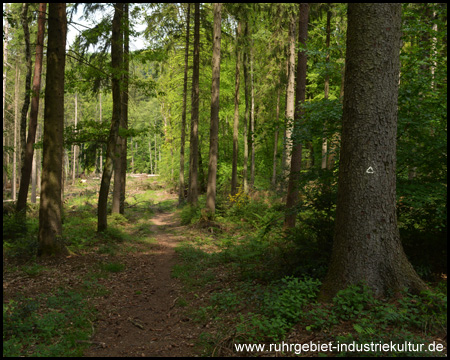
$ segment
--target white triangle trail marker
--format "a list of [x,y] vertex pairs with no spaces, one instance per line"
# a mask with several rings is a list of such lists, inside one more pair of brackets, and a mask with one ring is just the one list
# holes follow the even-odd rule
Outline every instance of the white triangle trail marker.
[[370,166],[366,171],[366,173],[373,174],[374,172],[373,168]]

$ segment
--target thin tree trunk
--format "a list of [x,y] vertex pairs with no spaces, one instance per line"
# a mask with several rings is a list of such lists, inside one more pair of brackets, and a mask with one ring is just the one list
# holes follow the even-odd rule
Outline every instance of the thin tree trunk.
[[98,226],[97,228],[99,232],[106,230],[107,226],[107,204],[111,177],[114,170],[115,150],[118,134],[121,117],[122,107],[122,102],[120,84],[121,81],[120,70],[122,66],[123,57],[121,29],[123,14],[123,3],[116,3],[112,27],[112,42],[111,51],[112,65],[114,73],[112,80],[113,106],[113,111],[110,132],[108,140],[106,157],[104,166],[99,195],[98,208]]
[[[6,139],[5,138],[6,129],[5,110],[6,90],[7,74],[7,70],[9,65],[8,62],[8,39],[9,27],[7,15],[4,19],[4,32],[3,55],[3,193],[5,192],[7,180],[7,170],[6,172],[7,164],[7,153],[5,150]],[[7,2],[5,5],[5,13],[8,14],[9,9],[9,5]]]
[[19,111],[18,113],[19,95],[20,77],[19,60],[17,56],[16,60],[15,79],[15,106],[14,129],[14,142],[13,146],[14,150],[13,157],[12,182],[11,186],[12,196],[12,200],[14,201],[16,200],[17,186],[17,154],[19,153],[18,148],[19,145],[17,141],[17,129],[19,125]]
[[208,172],[207,193],[206,206],[213,215],[215,211],[217,166],[218,160],[218,143],[219,121],[219,105],[220,85],[221,35],[221,19],[222,3],[214,3],[214,18],[213,41],[212,75],[211,115],[210,136],[209,168]]
[[271,182],[274,189],[276,185],[276,168],[278,144],[279,127],[278,125],[279,121],[280,103],[281,84],[279,83],[277,94],[276,116],[276,128],[274,136],[274,140],[273,161],[273,165],[272,180]]
[[[249,87],[248,64],[248,56],[249,58],[248,50],[248,46],[245,46],[244,49],[243,61],[244,75],[244,82],[245,108],[244,129],[243,133],[244,143],[244,153],[243,176],[243,183],[244,193],[248,193],[248,181],[247,177],[248,167],[248,151],[249,153],[248,144],[248,139],[247,141],[248,134],[249,112],[250,111],[249,104]],[[248,41],[249,34],[248,27],[248,23],[246,20],[245,25],[244,35],[245,41]]]
[[198,132],[199,110],[199,65],[200,57],[199,59],[200,45],[200,3],[195,3],[194,46],[193,68],[192,89],[191,123],[190,148],[190,176],[189,195],[188,202],[193,205],[197,204],[198,198],[198,177],[199,147]]
[[289,30],[289,48],[288,71],[288,78],[286,98],[286,115],[285,148],[285,162],[283,165],[286,179],[288,177],[291,163],[292,143],[292,132],[294,120],[295,100],[295,30],[295,16],[292,14]]
[[185,200],[185,181],[184,177],[185,161],[185,147],[186,125],[186,119],[187,97],[188,74],[189,52],[190,21],[190,3],[187,4],[186,27],[185,50],[185,66],[184,71],[183,94],[182,123],[181,124],[180,151],[180,161],[179,184],[179,204],[182,204]]
[[[331,23],[331,16],[332,14],[330,8],[328,8],[327,13],[326,36],[326,47],[327,51],[326,60],[326,71],[324,89],[324,99],[327,100],[329,96],[329,71],[328,66],[330,59],[329,47],[330,47]],[[326,170],[327,164],[327,154],[328,150],[327,145],[327,138],[324,134],[322,141],[322,159],[321,168]],[[326,133],[326,122],[324,125],[324,133]],[[329,7],[332,5],[328,5]]]
[[[116,148],[121,150],[116,152],[120,153],[116,160],[113,202],[112,205],[112,212],[117,213],[124,214],[125,202],[126,181],[127,161],[127,136],[118,136],[118,143]],[[127,130],[128,128],[128,83],[129,61],[128,57],[129,53],[129,34],[128,11],[128,4],[124,2],[123,47],[123,69],[124,73],[122,76],[122,82],[123,84],[121,88],[122,108],[120,123],[120,128]]]
[[43,47],[45,27],[45,21],[46,3],[40,3],[39,6],[38,25],[36,45],[36,55],[33,82],[33,95],[31,103],[31,112],[29,117],[28,136],[24,156],[24,160],[22,164],[21,180],[17,204],[17,212],[20,212],[26,209],[26,206],[29,186],[31,178],[32,166],[34,150],[33,146],[35,142],[39,107],[39,94],[41,86],[41,79],[43,55]]
[[20,155],[21,153],[20,162],[21,170],[20,181],[22,185],[23,180],[27,181],[27,186],[25,196],[24,195],[25,187],[21,185],[22,190],[19,194],[18,200],[16,206],[16,210],[18,213],[22,211],[26,208],[26,200],[30,178],[32,158],[30,158],[29,165],[28,180],[24,179],[23,168],[25,161],[25,157],[27,145],[26,132],[26,126],[28,111],[30,103],[31,78],[32,70],[32,63],[30,45],[30,37],[28,23],[28,11],[29,3],[23,3],[21,18],[25,41],[25,53],[27,73],[26,74],[24,102],[21,113],[20,128]]
[[[99,118],[101,124],[103,122],[102,117],[102,97],[101,90],[100,88],[99,95]],[[103,167],[103,144],[100,144],[100,173],[102,173]]]
[[[300,177],[302,154],[302,143],[298,140],[294,140],[291,161],[291,168],[289,180],[286,207],[285,228],[293,228],[295,225],[297,214],[296,206],[299,199],[299,193],[298,184]],[[303,115],[303,111],[300,106],[305,102],[306,88],[306,80],[307,58],[306,51],[299,50],[298,54],[297,75],[296,100],[294,128],[293,131],[295,134],[299,133],[302,125],[301,123]],[[302,47],[306,46],[308,27],[309,4],[301,2],[300,6],[299,27],[298,31],[299,35],[298,40]]]
[[[77,174],[77,151],[78,147],[77,145],[73,145],[73,160],[72,185],[74,185]],[[77,93],[75,93],[75,113],[74,118],[75,128],[77,128],[78,108],[78,100]]]
[[238,152],[239,121],[239,99],[240,77],[240,43],[242,22],[239,19],[238,24],[236,31],[236,60],[235,83],[234,106],[233,140],[233,147],[232,170],[231,195],[235,195],[237,191],[237,174]]
[[253,59],[253,43],[252,41],[250,52],[250,69],[251,91],[251,101],[250,124],[249,140],[251,152],[250,153],[250,188],[253,188],[254,184],[255,172],[255,144],[254,140],[255,124],[255,106],[254,83]]
[[62,204],[61,200],[62,182],[63,138],[64,114],[64,80],[66,35],[67,31],[66,4],[49,3],[48,27],[47,70],[45,97],[43,155],[43,166],[39,215],[39,235],[38,256],[68,254],[61,237],[62,233]]

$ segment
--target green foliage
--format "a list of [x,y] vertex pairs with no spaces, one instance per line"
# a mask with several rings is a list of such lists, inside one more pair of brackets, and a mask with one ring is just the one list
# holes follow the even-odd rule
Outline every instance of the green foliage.
[[91,328],[92,310],[78,293],[59,290],[56,294],[48,297],[41,295],[33,299],[27,298],[19,298],[3,304],[3,356],[41,356],[45,357],[82,356],[83,350],[86,346],[82,341],[87,341],[90,336]]
[[101,263],[100,265],[100,269],[107,272],[115,273],[123,271],[125,268],[125,264],[123,264],[115,262],[109,262],[107,263]]
[[39,224],[38,219],[27,217],[26,220],[13,214],[3,216],[3,246],[8,256],[24,259],[28,259],[32,258],[37,254],[38,242],[37,236]]
[[341,319],[346,320],[356,317],[363,313],[366,307],[373,304],[374,300],[373,296],[370,290],[366,284],[362,284],[360,285],[352,285],[343,290],[340,290],[337,294],[335,298],[333,298],[334,307],[334,311]]

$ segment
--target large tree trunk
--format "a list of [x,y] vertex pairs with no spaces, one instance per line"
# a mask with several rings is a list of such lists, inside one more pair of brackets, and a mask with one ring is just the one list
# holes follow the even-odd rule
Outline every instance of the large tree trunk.
[[199,59],[200,45],[200,3],[195,3],[194,34],[194,47],[193,66],[192,89],[191,123],[190,146],[190,170],[189,193],[188,202],[193,205],[197,204],[198,198],[198,177],[199,155],[198,120],[199,122],[199,65],[200,57]]
[[405,255],[401,244],[397,225],[396,210],[396,146],[397,124],[397,102],[400,64],[399,60],[401,29],[401,4],[366,4],[350,3],[348,7],[348,23],[342,141],[340,156],[337,209],[333,249],[329,270],[321,291],[321,299],[330,300],[340,290],[364,280],[378,297],[407,286],[413,292],[425,289],[425,284],[417,275]]
[[39,235],[38,256],[67,254],[62,238],[62,224],[61,220],[62,210],[61,194],[62,172],[63,144],[64,110],[64,81],[66,36],[67,30],[66,3],[49,3],[48,23],[47,72],[45,96],[44,127],[43,152],[43,164],[39,216]]
[[184,71],[183,94],[182,123],[181,124],[180,151],[180,161],[179,184],[179,204],[182,204],[185,200],[185,181],[184,177],[185,161],[185,146],[186,124],[187,93],[188,77],[189,50],[190,23],[190,3],[187,4],[186,27],[185,52],[185,66]]
[[117,3],[115,6],[115,12],[112,25],[112,38],[111,55],[113,72],[112,81],[113,111],[110,132],[108,140],[106,157],[102,177],[98,205],[98,226],[97,228],[99,232],[106,230],[107,226],[107,203],[111,178],[114,168],[115,150],[122,110],[122,99],[120,86],[121,78],[120,72],[123,59],[122,40],[121,31],[124,3]]
[[216,187],[217,166],[218,160],[218,142],[219,120],[219,103],[220,85],[221,35],[221,17],[222,3],[214,3],[214,17],[213,40],[212,74],[212,85],[211,108],[210,142],[209,163],[206,206],[211,213],[215,213]]
[[[296,207],[299,199],[299,193],[298,184],[300,177],[302,154],[302,145],[299,139],[295,139],[293,143],[291,159],[291,168],[289,180],[286,204],[286,213],[284,226],[287,228],[294,228],[297,215]],[[301,130],[303,113],[301,106],[305,100],[306,92],[306,80],[307,58],[306,51],[299,49],[298,53],[297,76],[296,99],[293,134],[299,134]],[[306,43],[308,30],[309,4],[305,3],[301,3],[300,8],[298,36],[299,43],[305,47]]]
[[234,113],[233,136],[233,147],[232,170],[231,195],[235,195],[237,191],[237,173],[238,151],[238,146],[239,108],[239,98],[240,76],[240,48],[241,26],[241,22],[239,19],[238,24],[236,31],[236,62],[235,83],[234,106]]

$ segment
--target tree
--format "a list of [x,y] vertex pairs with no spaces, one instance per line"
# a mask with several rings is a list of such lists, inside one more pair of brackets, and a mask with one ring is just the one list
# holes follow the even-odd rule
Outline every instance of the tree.
[[219,111],[220,78],[220,61],[221,39],[221,17],[222,3],[215,3],[214,8],[213,46],[212,69],[212,85],[211,108],[210,142],[209,165],[207,189],[207,194],[206,205],[211,213],[215,213],[216,184],[218,153]]
[[188,76],[189,50],[190,23],[190,3],[187,4],[186,27],[185,50],[185,65],[184,69],[183,92],[183,98],[182,119],[181,126],[180,149],[180,162],[179,185],[179,204],[183,203],[185,199],[185,188],[184,171],[185,163],[184,159],[185,153],[185,143],[186,121],[187,92]]
[[400,63],[399,59],[401,28],[401,4],[364,4],[350,3],[348,7],[348,23],[343,124],[338,191],[337,210],[332,255],[328,273],[321,290],[321,299],[329,300],[340,290],[364,280],[378,297],[407,287],[414,292],[426,289],[425,284],[418,276],[406,257],[401,244],[397,225],[396,208],[396,148],[397,126],[397,104]]
[[237,190],[237,173],[238,151],[239,113],[239,99],[240,77],[240,48],[241,26],[242,21],[239,19],[236,31],[236,59],[235,82],[234,105],[234,112],[233,135],[233,144],[232,167],[231,195],[235,195]]
[[[27,68],[25,84],[24,101],[22,108],[20,122],[20,154],[21,164],[25,163],[24,162],[26,145],[26,125],[27,115],[30,103],[31,77],[32,69],[32,65],[30,45],[30,37],[28,23],[28,13],[29,3],[23,3],[22,8],[21,18],[25,41],[25,48],[26,70]],[[23,177],[21,173],[21,178]]]
[[64,87],[65,65],[65,51],[67,27],[66,8],[66,3],[49,3],[48,28],[47,63],[47,73],[45,95],[43,152],[42,176],[39,215],[39,235],[38,256],[67,254],[67,250],[61,238],[62,232],[62,225],[61,221],[62,211],[61,193],[62,173],[63,143],[64,111]]
[[[5,132],[6,128],[5,113],[6,88],[7,79],[8,57],[8,37],[9,27],[7,15],[4,19],[4,29],[3,58],[3,62],[4,66],[3,71],[3,193],[6,188],[7,177],[7,173],[6,169],[7,165],[7,158],[5,148]],[[8,3],[6,3],[4,12],[7,14],[9,8]]]
[[112,78],[113,110],[110,132],[108,140],[106,156],[102,177],[98,205],[98,224],[97,228],[99,232],[106,230],[107,226],[107,203],[111,177],[114,169],[115,151],[116,145],[122,113],[122,99],[120,86],[121,80],[121,72],[123,57],[123,46],[121,29],[123,16],[123,3],[117,3],[115,6],[115,11],[112,26],[111,51],[111,58],[113,74]]
[[200,4],[195,2],[194,33],[194,48],[193,65],[192,88],[191,124],[190,147],[190,171],[189,194],[188,202],[194,206],[198,200],[198,175],[199,153],[198,123],[199,121],[199,69],[200,55],[199,57],[200,49]]
[[285,145],[285,163],[283,166],[286,172],[285,174],[286,178],[289,174],[289,171],[291,159],[292,143],[292,129],[294,120],[295,100],[295,30],[295,18],[294,14],[290,14],[291,19],[289,29],[289,46],[288,69],[288,80],[286,94],[286,106]]
[[307,38],[308,28],[309,4],[301,2],[300,7],[298,37],[301,46],[298,51],[297,75],[296,98],[296,103],[294,119],[294,127],[293,132],[297,137],[293,142],[291,161],[291,168],[288,187],[286,205],[285,228],[294,228],[297,215],[295,208],[298,202],[299,193],[298,184],[300,176],[302,153],[302,145],[298,136],[301,131],[301,120],[303,115],[302,104],[305,100],[306,92],[306,80],[307,58],[305,46]]
[[33,85],[32,89],[33,93],[31,104],[31,110],[29,118],[28,135],[25,151],[24,160],[22,164],[21,178],[16,209],[17,212],[25,211],[31,175],[34,150],[33,146],[35,142],[39,107],[39,96],[41,85],[41,78],[43,55],[43,47],[45,27],[45,21],[46,3],[40,3],[39,6],[38,23],[38,27],[36,45],[36,56],[33,79]]
[[[114,190],[112,206],[112,212],[117,213],[124,214],[126,181],[127,161],[127,137],[124,135],[120,135],[121,131],[119,129],[119,135],[117,139],[116,150],[116,154],[114,174]],[[120,89],[122,102],[121,103],[122,108],[120,122],[120,128],[125,132],[128,128],[128,85],[129,63],[129,32],[128,3],[124,3],[124,17],[123,29],[121,32],[123,36],[123,59],[122,64],[123,74],[121,75],[122,85]]]

